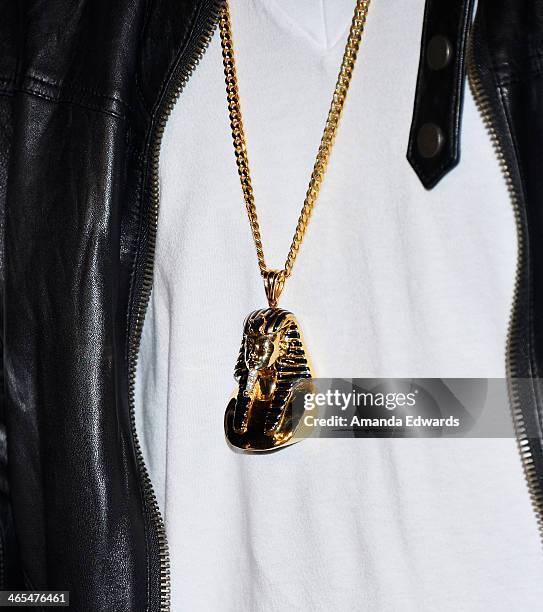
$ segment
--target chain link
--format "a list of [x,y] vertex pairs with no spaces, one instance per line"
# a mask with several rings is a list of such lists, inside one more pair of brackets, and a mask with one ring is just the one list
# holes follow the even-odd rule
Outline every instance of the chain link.
[[[283,270],[273,271],[283,276],[283,281],[290,276],[314,207],[328,163],[353,71],[368,11],[370,0],[357,0],[355,9],[334,92],[303,205]],[[260,270],[264,278],[270,271],[266,265],[250,174],[246,143],[240,104],[233,45],[231,21],[228,0],[225,0],[219,22],[228,107],[237,167],[256,251]]]

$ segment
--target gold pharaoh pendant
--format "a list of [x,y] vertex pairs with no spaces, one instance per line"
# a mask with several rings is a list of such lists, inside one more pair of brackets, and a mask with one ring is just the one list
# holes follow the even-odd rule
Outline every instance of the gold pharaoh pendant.
[[234,374],[238,384],[227,406],[224,422],[226,438],[231,446],[248,451],[268,451],[293,443],[295,434],[303,425],[303,402],[293,402],[298,393],[306,392],[311,385],[312,372],[298,323],[291,312],[277,308],[255,310],[245,319],[242,343]]

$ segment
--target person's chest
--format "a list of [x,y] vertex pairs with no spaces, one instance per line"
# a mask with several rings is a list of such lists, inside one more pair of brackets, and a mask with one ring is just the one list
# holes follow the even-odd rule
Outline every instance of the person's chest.
[[[414,95],[424,3],[420,0],[406,13],[397,2],[372,5],[330,163],[296,265],[283,294],[282,305],[299,315],[319,375],[370,375],[502,375],[506,322],[513,279],[515,236],[511,206],[488,138],[468,90],[464,114],[462,164],[431,192],[425,191],[405,158]],[[168,307],[186,321],[212,317],[225,326],[223,360],[234,354],[245,313],[266,303],[235,165],[227,110],[219,40],[216,36],[167,123],[161,155],[161,199],[155,292],[161,292],[161,279],[168,279]],[[335,12],[308,1],[295,7],[278,2],[233,3],[231,8],[240,93],[252,179],[267,261],[271,267],[280,267],[284,262],[307,187],[341,59],[352,7],[350,2],[339,3]],[[188,325],[186,343],[196,351],[216,348],[215,326]]]

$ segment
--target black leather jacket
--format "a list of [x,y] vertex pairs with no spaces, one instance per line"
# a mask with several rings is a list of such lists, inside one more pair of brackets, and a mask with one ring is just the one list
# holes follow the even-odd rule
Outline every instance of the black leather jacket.
[[[111,611],[166,610],[169,606],[168,552],[164,528],[135,434],[133,404],[135,366],[145,310],[151,287],[158,200],[157,172],[161,138],[169,112],[212,36],[220,8],[220,0],[57,0],[53,2],[0,0],[0,205],[3,242],[0,270],[4,295],[2,426],[0,438],[0,587],[71,590],[72,610]],[[480,0],[470,35],[471,0],[428,0],[426,12],[412,129],[406,156],[426,187],[431,188],[460,160],[461,105],[466,69],[504,170],[516,216],[519,240],[517,283],[507,351],[509,375],[533,378],[533,385],[520,391],[511,382],[511,396],[526,472],[539,519],[543,502],[543,435],[525,436],[523,427],[541,431],[543,402],[539,374],[543,364],[543,89],[543,0]]]

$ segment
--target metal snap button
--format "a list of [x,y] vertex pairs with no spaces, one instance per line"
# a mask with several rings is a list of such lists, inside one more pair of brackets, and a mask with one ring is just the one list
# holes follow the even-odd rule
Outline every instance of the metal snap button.
[[417,135],[417,148],[420,155],[424,158],[433,158],[440,152],[444,144],[445,138],[443,132],[440,127],[433,123],[425,123],[420,128]]
[[426,54],[427,63],[432,70],[440,70],[446,67],[450,63],[452,56],[452,46],[449,39],[442,35],[434,35],[428,43]]

